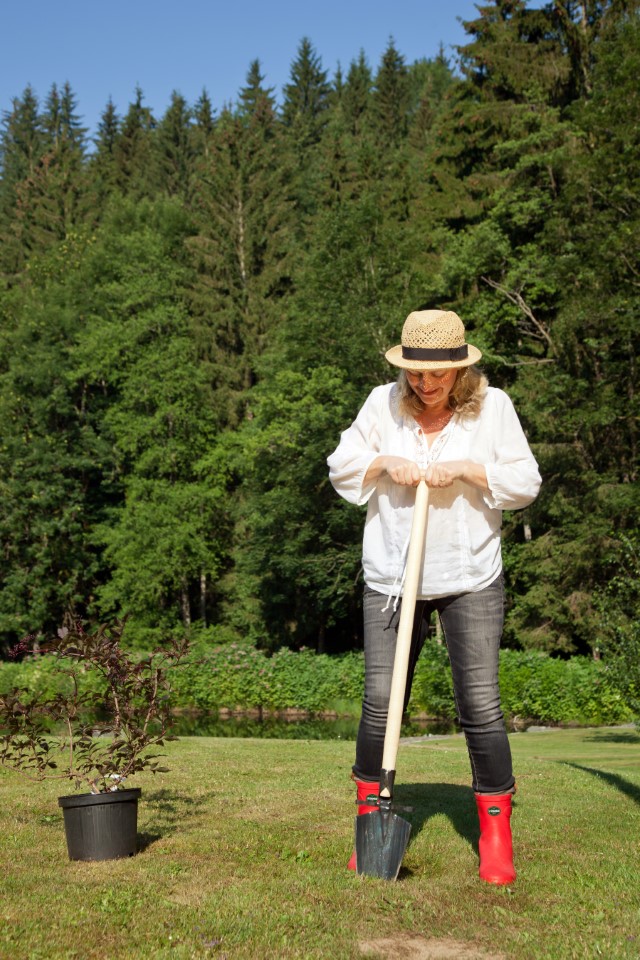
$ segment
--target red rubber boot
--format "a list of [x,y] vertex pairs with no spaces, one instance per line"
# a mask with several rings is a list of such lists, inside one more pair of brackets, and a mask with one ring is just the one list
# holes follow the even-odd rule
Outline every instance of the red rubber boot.
[[[357,809],[357,815],[363,815],[371,812],[377,809],[377,806],[363,803],[371,794],[378,798],[379,792],[379,782],[369,782],[361,781],[352,776],[357,788],[357,801],[359,801]],[[355,848],[346,869],[356,871],[356,852]]]
[[510,884],[516,879],[516,873],[513,862],[512,838],[510,820],[512,809],[512,794],[498,795],[475,794],[480,824],[479,854],[480,858],[479,876],[488,883],[500,885]]

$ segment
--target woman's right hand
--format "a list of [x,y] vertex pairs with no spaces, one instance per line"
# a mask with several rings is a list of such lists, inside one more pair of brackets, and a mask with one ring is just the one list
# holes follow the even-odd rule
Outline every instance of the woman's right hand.
[[393,481],[400,485],[417,486],[423,475],[417,463],[401,457],[388,456],[387,458],[386,471]]
[[391,456],[379,456],[371,464],[365,478],[365,484],[376,481],[384,472],[398,485],[417,486],[423,476],[417,463],[403,457]]

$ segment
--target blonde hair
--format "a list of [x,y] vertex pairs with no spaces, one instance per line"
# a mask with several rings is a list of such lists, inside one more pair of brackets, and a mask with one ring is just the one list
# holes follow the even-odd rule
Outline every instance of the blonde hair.
[[[479,416],[488,384],[487,377],[474,365],[458,369],[456,379],[448,398],[449,407],[462,417],[470,419],[474,419]],[[419,416],[424,410],[423,403],[411,387],[405,370],[401,369],[397,382],[399,393],[399,408],[401,413],[406,416]]]

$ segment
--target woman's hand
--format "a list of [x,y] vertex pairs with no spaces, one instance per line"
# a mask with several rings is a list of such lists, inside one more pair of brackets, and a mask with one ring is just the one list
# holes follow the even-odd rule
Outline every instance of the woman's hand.
[[420,481],[423,477],[423,473],[416,462],[400,457],[394,457],[390,456],[386,458],[386,472],[395,483],[400,485],[417,486]]
[[422,476],[420,469],[416,463],[405,458],[394,456],[381,455],[375,458],[368,469],[364,479],[364,486],[370,483],[375,482],[385,473],[396,483],[400,485],[417,486]]
[[488,490],[486,471],[483,465],[468,460],[448,461],[432,463],[426,470],[425,480],[429,488],[445,488],[451,486],[455,480],[460,480],[479,489]]

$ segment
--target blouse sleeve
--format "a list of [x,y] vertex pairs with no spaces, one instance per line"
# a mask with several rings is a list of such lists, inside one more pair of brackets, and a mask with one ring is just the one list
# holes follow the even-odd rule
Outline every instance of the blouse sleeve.
[[380,453],[381,431],[380,387],[375,389],[369,396],[351,426],[342,433],[338,447],[328,458],[329,474],[330,481],[338,493],[349,502],[360,505],[365,504],[371,496],[375,488],[375,482],[364,485],[364,479],[370,465]]
[[489,490],[484,497],[485,501],[490,508],[505,509],[521,509],[530,504],[537,496],[541,483],[541,479],[537,463],[531,451],[517,415],[509,397],[501,391],[495,391],[499,396],[495,412],[495,420],[492,425],[494,433],[494,461],[485,465]]

